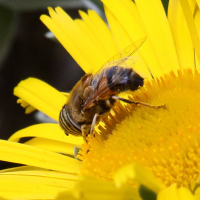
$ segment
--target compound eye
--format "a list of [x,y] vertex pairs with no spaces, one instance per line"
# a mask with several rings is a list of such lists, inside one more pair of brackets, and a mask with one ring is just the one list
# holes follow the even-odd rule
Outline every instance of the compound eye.
[[93,78],[93,75],[91,74],[86,74],[82,79],[82,85],[83,89],[84,89],[89,86],[90,86],[91,82]]
[[89,87],[86,87],[83,93],[83,95],[85,98],[91,96],[91,95],[94,91],[92,87],[91,86],[87,86]]

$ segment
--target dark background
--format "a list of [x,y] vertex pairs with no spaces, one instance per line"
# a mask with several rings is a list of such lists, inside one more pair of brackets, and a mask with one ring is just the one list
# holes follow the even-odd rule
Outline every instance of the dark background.
[[[18,130],[39,122],[34,118],[34,113],[26,115],[24,114],[25,110],[18,104],[16,104],[17,97],[13,96],[13,89],[20,81],[29,77],[36,77],[46,82],[61,91],[70,91],[73,86],[84,73],[67,52],[58,42],[49,39],[43,36],[48,30],[44,24],[39,20],[39,16],[44,13],[47,13],[47,10],[32,12],[22,12],[19,16],[19,22],[18,22],[16,35],[14,36],[13,41],[6,58],[2,65],[0,73],[0,139],[7,139],[12,134]],[[67,12],[73,17],[78,18],[78,10],[71,10]]]

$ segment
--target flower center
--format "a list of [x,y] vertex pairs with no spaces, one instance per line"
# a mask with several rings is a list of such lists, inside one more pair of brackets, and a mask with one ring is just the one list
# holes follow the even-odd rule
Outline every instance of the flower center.
[[146,81],[143,87],[134,92],[127,92],[126,94],[130,100],[139,101],[155,105],[166,104],[166,108],[160,108],[158,109],[121,103],[117,102],[111,113],[103,119],[103,123],[100,123],[94,137],[90,137],[88,144],[83,144],[83,148],[80,157],[83,160],[82,165],[82,173],[88,175],[93,176],[107,180],[112,178],[116,170],[124,166],[135,162],[147,167],[157,177],[163,181],[166,186],[176,183],[180,186],[185,186],[193,190],[199,179],[200,167],[200,88],[200,73],[196,70],[187,70],[183,71],[178,71],[178,76],[172,72],[157,80]]

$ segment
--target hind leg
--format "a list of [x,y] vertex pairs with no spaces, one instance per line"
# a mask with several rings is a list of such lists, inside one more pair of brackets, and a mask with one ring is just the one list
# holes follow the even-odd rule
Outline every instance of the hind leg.
[[165,104],[161,105],[151,105],[143,102],[135,101],[131,101],[127,99],[121,98],[117,96],[112,96],[112,99],[123,101],[123,102],[137,105],[140,105],[152,108],[157,108],[155,109],[162,108],[166,108],[166,105]]

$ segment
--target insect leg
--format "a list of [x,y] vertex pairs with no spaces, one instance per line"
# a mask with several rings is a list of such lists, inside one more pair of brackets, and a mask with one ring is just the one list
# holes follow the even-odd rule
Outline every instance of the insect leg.
[[94,130],[95,125],[98,120],[100,116],[100,115],[96,113],[94,116],[91,127],[90,132],[90,134],[92,134]]
[[123,102],[137,105],[141,105],[152,108],[165,108],[165,104],[163,105],[157,105],[159,106],[152,105],[145,103],[137,101],[131,101],[127,99],[121,98],[117,96],[112,96],[113,99],[123,101]]
[[90,126],[86,124],[82,124],[84,125],[81,125],[81,130],[83,138],[87,143],[87,137],[89,133],[90,129]]

